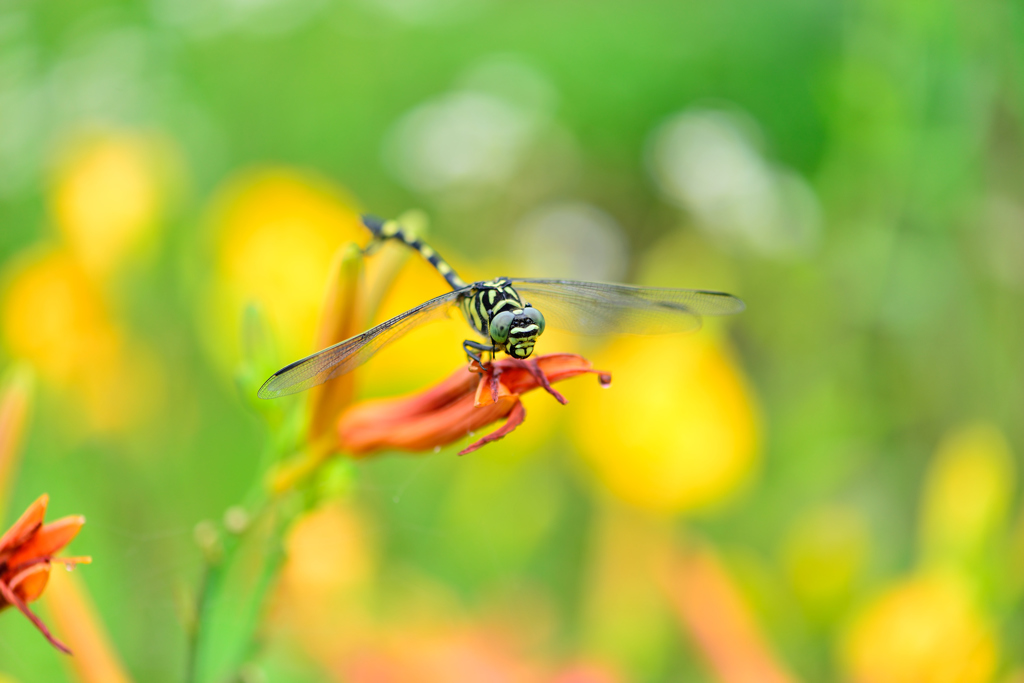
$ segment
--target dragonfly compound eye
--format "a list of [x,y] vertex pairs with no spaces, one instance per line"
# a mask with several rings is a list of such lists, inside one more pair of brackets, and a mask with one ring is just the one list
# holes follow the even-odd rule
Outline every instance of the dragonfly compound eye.
[[544,332],[545,326],[545,320],[540,311],[532,307],[526,307],[523,311],[523,315],[531,319],[539,328],[537,333],[540,334]]
[[504,311],[499,313],[491,320],[489,330],[492,340],[499,343],[504,343],[508,338],[511,327],[515,318],[514,314],[509,311]]

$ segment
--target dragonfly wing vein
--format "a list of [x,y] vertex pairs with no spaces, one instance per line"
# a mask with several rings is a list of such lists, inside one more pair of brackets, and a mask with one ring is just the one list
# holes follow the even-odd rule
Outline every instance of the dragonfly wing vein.
[[437,297],[384,322],[367,331],[292,363],[277,371],[263,384],[258,392],[259,398],[268,399],[300,392],[328,381],[353,370],[367,361],[378,351],[420,325],[447,317],[452,309],[468,290],[456,290]]
[[551,326],[579,334],[659,334],[694,331],[700,327],[703,315],[723,315],[737,313],[745,309],[742,300],[725,293],[701,290],[638,287],[629,285],[543,279],[513,279],[514,286],[526,302],[540,310]]

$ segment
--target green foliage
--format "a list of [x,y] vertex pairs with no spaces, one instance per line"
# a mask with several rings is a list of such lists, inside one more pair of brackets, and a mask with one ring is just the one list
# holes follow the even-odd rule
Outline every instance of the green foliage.
[[[42,492],[50,492],[56,515],[80,511],[90,520],[72,548],[96,559],[80,573],[126,666],[139,681],[181,681],[192,636],[172,597],[204,576],[218,603],[199,607],[210,636],[196,653],[194,682],[214,683],[255,662],[283,680],[313,680],[326,666],[293,642],[261,641],[289,524],[309,509],[341,500],[361,511],[374,543],[373,596],[350,599],[400,634],[405,610],[474,621],[496,612],[538,625],[523,648],[542,661],[562,663],[584,656],[618,665],[627,681],[714,679],[692,639],[671,629],[669,608],[644,593],[656,580],[613,574],[610,527],[632,515],[577,457],[583,447],[564,424],[577,406],[573,398],[526,457],[497,445],[460,459],[450,447],[437,454],[328,463],[291,498],[261,506],[267,468],[298,450],[306,416],[296,399],[260,402],[254,392],[272,371],[311,349],[311,330],[287,329],[273,307],[220,308],[230,270],[220,250],[230,183],[255,167],[298,168],[309,187],[329,186],[338,203],[390,217],[418,205],[431,217],[430,239],[463,275],[577,277],[573,272],[532,272],[554,233],[530,234],[528,218],[556,203],[579,202],[611,217],[621,277],[645,284],[726,289],[744,298],[748,310],[720,335],[729,338],[763,424],[759,469],[751,468],[747,488],[696,514],[636,522],[673,549],[698,536],[725,555],[775,654],[804,680],[839,680],[855,666],[840,655],[851,621],[888,584],[933,569],[942,528],[921,539],[923,497],[934,519],[956,519],[959,501],[931,479],[936,450],[947,435],[976,420],[992,426],[1008,444],[1005,488],[974,491],[1002,505],[979,538],[958,539],[972,554],[950,570],[968,575],[981,619],[997,634],[1001,671],[1024,666],[1020,619],[1024,566],[1017,485],[1024,434],[1024,187],[1024,12],[1017,4],[862,0],[851,3],[733,0],[723,2],[357,1],[83,0],[6,4],[0,19],[0,367],[29,355],[13,329],[45,328],[58,300],[30,320],[13,317],[10,291],[40,254],[72,249],[59,205],[60,178],[75,137],[87,132],[152,136],[160,190],[152,228],[95,287],[123,349],[142,350],[125,375],[71,381],[43,367],[18,479],[9,485],[8,519]],[[10,611],[0,614],[0,672],[20,681],[72,680],[40,638]],[[207,565],[192,529],[239,503],[262,510],[260,533],[220,536],[231,562]],[[613,615],[634,609],[643,642],[606,643]],[[601,350],[601,344],[570,338],[559,352]],[[692,131],[704,145],[658,151]],[[583,264],[600,261],[586,248],[599,230],[578,242]],[[809,568],[835,574],[819,583],[803,581]],[[448,123],[425,132],[415,127],[436,115]],[[143,394],[117,393],[138,379]]]

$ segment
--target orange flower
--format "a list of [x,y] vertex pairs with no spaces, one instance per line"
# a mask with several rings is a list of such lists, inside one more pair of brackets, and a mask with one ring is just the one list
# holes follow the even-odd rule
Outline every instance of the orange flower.
[[78,533],[85,521],[83,516],[71,516],[43,525],[48,499],[47,495],[43,493],[26,511],[21,517],[0,539],[0,610],[14,604],[40,630],[50,643],[63,652],[71,654],[70,650],[53,636],[37,616],[26,605],[40,597],[47,585],[52,563],[57,562],[71,568],[77,564],[92,562],[90,557],[56,558],[54,554],[70,542]]
[[383,450],[424,451],[449,444],[502,418],[508,418],[503,426],[459,452],[460,456],[469,453],[508,434],[523,422],[526,414],[519,397],[532,389],[543,388],[565,405],[566,399],[551,387],[552,383],[587,373],[597,373],[603,385],[611,383],[610,375],[593,370],[589,361],[574,354],[549,354],[525,361],[511,358],[495,361],[481,367],[474,362],[465,370],[458,370],[443,382],[423,392],[403,397],[368,401],[351,407],[340,416],[338,430],[341,447],[353,455],[360,456]]
[[797,683],[798,679],[779,661],[758,625],[752,608],[736,581],[725,568],[713,548],[698,548],[678,557],[663,578],[663,585],[680,625],[688,632],[719,680],[725,683]]

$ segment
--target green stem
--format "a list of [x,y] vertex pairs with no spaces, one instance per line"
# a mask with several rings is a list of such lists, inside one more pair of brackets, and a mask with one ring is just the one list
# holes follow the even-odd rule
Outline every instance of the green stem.
[[[224,548],[220,552],[208,554],[200,584],[195,620],[188,650],[186,683],[207,683],[212,679],[219,680],[224,673],[232,677],[254,652],[253,640],[265,602],[284,557],[283,536],[294,515],[285,513],[286,503],[268,503],[265,497],[244,531],[235,535],[220,528],[219,536]],[[245,553],[254,553],[262,562],[254,582],[244,582],[247,589],[233,595],[229,579],[240,572],[245,575]],[[225,661],[218,661],[215,656],[226,654]]]
[[199,583],[194,620],[191,626],[186,655],[186,666],[184,683],[196,683],[198,674],[198,656],[201,626],[203,622],[203,616],[206,610],[208,602],[211,577],[215,570],[215,566],[208,561],[204,563]]

